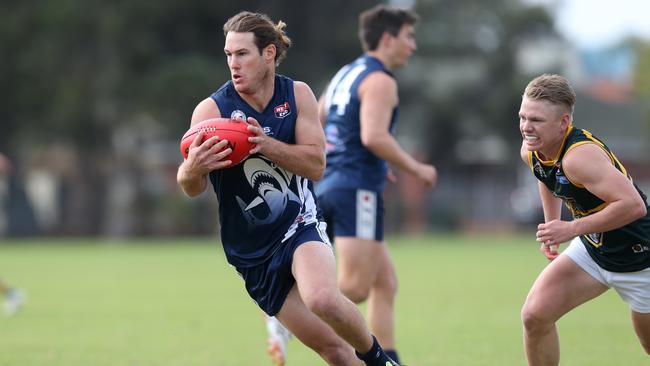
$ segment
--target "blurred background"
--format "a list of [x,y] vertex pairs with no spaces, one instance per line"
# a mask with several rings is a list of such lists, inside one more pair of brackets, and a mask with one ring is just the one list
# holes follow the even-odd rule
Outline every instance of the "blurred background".
[[[295,43],[278,72],[308,83],[318,96],[336,71],[361,53],[357,33],[357,14],[380,1],[293,1],[289,0],[189,1],[176,0],[146,1],[46,0],[38,1],[3,1],[0,9],[0,152],[6,157],[0,161],[0,237],[39,236],[98,236],[115,238],[202,235],[218,233],[216,198],[210,190],[197,199],[187,199],[177,186],[175,176],[180,161],[179,139],[188,127],[193,107],[229,78],[223,47],[222,23],[240,10],[260,11],[288,24],[287,31]],[[397,133],[401,145],[421,159],[435,163],[441,176],[436,190],[428,191],[403,174],[386,192],[387,231],[394,234],[436,231],[512,231],[536,224],[542,219],[534,179],[519,159],[520,139],[517,114],[522,90],[531,78],[547,71],[567,75],[579,94],[574,123],[605,139],[643,190],[650,193],[650,28],[650,23],[642,19],[650,6],[643,0],[596,1],[578,0],[407,0],[386,2],[415,9],[422,19],[417,27],[418,50],[408,66],[396,73],[400,86],[401,109]]]

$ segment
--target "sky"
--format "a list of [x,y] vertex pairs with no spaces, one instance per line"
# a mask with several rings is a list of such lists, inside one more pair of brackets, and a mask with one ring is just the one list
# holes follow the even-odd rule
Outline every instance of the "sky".
[[627,36],[636,35],[643,38],[650,39],[650,0],[645,0],[524,0],[529,3],[547,5],[555,16],[557,28],[568,40],[575,42],[580,48],[594,49],[606,47],[616,43]]

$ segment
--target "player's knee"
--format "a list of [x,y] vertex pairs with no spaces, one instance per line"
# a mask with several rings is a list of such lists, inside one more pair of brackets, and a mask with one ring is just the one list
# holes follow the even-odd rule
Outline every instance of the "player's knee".
[[348,281],[343,281],[339,283],[339,287],[342,293],[350,300],[355,303],[360,303],[364,301],[368,298],[370,291],[370,287],[366,285],[356,282]]
[[543,311],[539,311],[534,307],[526,303],[523,307],[521,311],[521,318],[524,328],[528,332],[535,331],[546,326],[553,322],[545,316]]
[[396,295],[398,286],[397,276],[396,276],[395,272],[389,272],[379,276],[376,287],[377,287],[377,290],[387,294],[387,296],[393,297]]
[[331,320],[336,321],[338,317],[339,311],[337,304],[337,296],[333,295],[328,292],[324,291],[320,291],[315,293],[304,299],[303,299],[307,308],[319,317],[327,321]]

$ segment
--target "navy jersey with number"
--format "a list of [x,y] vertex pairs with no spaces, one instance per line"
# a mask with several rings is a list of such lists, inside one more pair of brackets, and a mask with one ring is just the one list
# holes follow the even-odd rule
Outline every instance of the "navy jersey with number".
[[[330,83],[325,96],[325,106],[326,120],[325,131],[327,142],[327,164],[323,179],[317,184],[317,191],[319,195],[332,189],[345,188],[356,188],[382,192],[386,183],[387,163],[375,155],[364,146],[361,141],[360,120],[360,101],[358,93],[359,84],[372,72],[383,72],[389,75],[393,76],[377,58],[368,55],[364,55],[339,70]],[[393,132],[397,116],[398,107],[393,110],[389,131]]]
[[[222,243],[229,263],[239,268],[253,267],[265,261],[289,238],[301,227],[318,221],[312,182],[281,168],[261,154],[254,154],[236,166],[211,172],[210,178],[219,202],[219,213]],[[236,91],[231,81],[227,82],[210,96],[216,103],[223,117],[244,120],[248,117],[255,117],[268,136],[289,144],[295,144],[295,128],[297,113],[293,80],[276,74],[274,95],[262,113],[258,112],[242,99]]]
[[[570,127],[565,137],[564,143],[558,155],[554,160],[546,161],[540,158],[537,152],[528,152],[529,163],[534,175],[539,180],[557,197],[561,198],[575,219],[588,216],[600,211],[607,205],[604,201],[581,186],[570,181],[564,172],[562,164],[563,157],[572,149],[583,144],[594,144],[600,147],[607,154],[615,168],[631,180],[630,176],[622,164],[605,144],[586,130]],[[589,254],[600,267],[613,272],[630,272],[637,271],[650,267],[650,208],[645,216],[619,228],[600,233],[593,233],[579,236]],[[648,207],[645,194],[635,185],[638,193]]]

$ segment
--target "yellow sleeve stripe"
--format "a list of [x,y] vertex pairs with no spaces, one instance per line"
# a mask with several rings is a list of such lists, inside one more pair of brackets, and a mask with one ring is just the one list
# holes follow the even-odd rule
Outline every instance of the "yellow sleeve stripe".
[[[607,155],[610,159],[611,163],[619,170],[629,179],[632,180],[626,169],[623,165],[613,153],[600,141],[596,138],[587,130],[583,130],[583,132],[590,141],[583,141],[575,143],[567,148],[565,155],[571,150],[576,147],[585,144],[591,143],[595,144],[601,148]],[[579,184],[574,183],[568,176],[565,177],[575,186],[579,188],[584,188],[584,186]]]
[[616,167],[627,177],[631,179],[631,178],[628,174],[625,168],[620,162],[614,154],[606,148],[602,142],[601,142],[596,138],[588,131],[587,130],[583,130],[586,136],[604,149],[612,161],[612,164]]
[[[609,156],[612,163],[614,166],[614,162],[610,155],[607,151],[602,143],[600,144],[596,141],[594,140],[590,140],[592,141],[582,141],[575,143],[566,149],[565,156],[573,149],[576,147],[587,144],[595,144],[603,149],[604,152]],[[565,174],[565,177],[575,186],[579,188],[584,188],[584,185],[575,182],[571,180],[569,176]]]
[[588,210],[579,210],[573,209],[570,205],[566,204],[565,204],[574,217],[585,217],[590,215],[596,212],[598,212],[605,208],[607,206],[607,202],[603,202],[602,204],[598,205],[598,206]]

